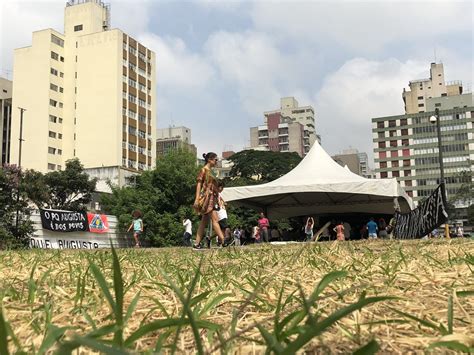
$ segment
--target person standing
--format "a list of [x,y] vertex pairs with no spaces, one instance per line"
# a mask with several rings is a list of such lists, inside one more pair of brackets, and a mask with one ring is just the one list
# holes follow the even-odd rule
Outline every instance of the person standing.
[[379,231],[378,236],[383,239],[387,238],[388,234],[386,228],[387,230],[387,225],[385,220],[384,218],[380,218],[378,222],[378,229]]
[[258,225],[260,233],[260,236],[263,242],[268,242],[269,240],[269,235],[268,231],[269,227],[270,226],[269,221],[265,216],[264,212],[261,212],[260,214],[260,218],[258,221]]
[[183,245],[186,246],[191,246],[192,228],[192,223],[189,218],[187,218],[183,220],[183,226],[185,227],[185,231],[183,235]]
[[377,232],[378,228],[377,223],[374,222],[374,219],[373,216],[367,224],[367,228],[368,234],[369,239],[377,239]]
[[312,217],[308,217],[306,223],[304,230],[305,232],[305,241],[312,241],[313,236],[314,220]]
[[458,225],[457,230],[456,228],[456,233],[457,237],[463,237],[464,235],[464,231],[462,225]]
[[200,215],[202,216],[196,235],[196,239],[193,248],[197,249],[201,249],[201,245],[200,245],[205,229],[210,221],[218,237],[220,244],[223,245],[224,241],[224,236],[218,222],[218,217],[216,211],[216,205],[218,202],[218,188],[217,179],[212,170],[218,162],[217,153],[210,152],[202,155],[206,164],[204,166],[200,171],[197,177],[197,181],[195,199],[193,206],[194,210]]
[[133,220],[128,229],[127,232],[129,232],[133,226],[134,233],[133,231],[133,236],[135,240],[135,247],[140,247],[139,237],[143,232],[143,222],[141,218],[142,214],[140,210],[136,210],[132,212],[132,216]]
[[234,230],[233,234],[235,247],[236,246],[240,246],[241,244],[241,228],[239,227],[238,227]]
[[334,229],[334,231],[336,234],[336,239],[339,241],[344,241],[345,239],[344,231],[345,229],[341,220],[336,226]]

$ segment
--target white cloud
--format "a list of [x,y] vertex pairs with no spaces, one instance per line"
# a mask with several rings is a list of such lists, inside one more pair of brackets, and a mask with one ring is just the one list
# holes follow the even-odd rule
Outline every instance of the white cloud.
[[167,37],[163,38],[151,33],[146,33],[139,36],[138,40],[156,53],[157,82],[158,87],[167,90],[179,92],[181,90],[197,90],[202,89],[209,85],[210,81],[213,80],[215,73],[213,68],[200,54],[191,52],[181,38],[171,37]]
[[427,64],[422,61],[411,61],[401,62],[395,58],[382,61],[375,61],[362,58],[355,58],[348,61],[335,72],[330,74],[325,78],[322,88],[315,96],[317,119],[317,129],[321,133],[323,146],[332,154],[337,153],[350,145],[372,155],[372,146],[371,119],[375,117],[396,115],[405,113],[402,98],[402,89],[411,79],[423,77],[427,69]]
[[232,33],[220,31],[211,35],[206,44],[206,53],[219,71],[221,78],[229,84],[229,88],[235,88],[241,103],[248,114],[254,117],[262,117],[264,111],[278,107],[280,96],[290,96],[303,91],[299,86],[302,81],[302,70],[309,63],[301,61],[305,53],[296,52],[289,54],[283,53],[272,36],[263,33],[248,31],[244,33]]
[[347,49],[357,53],[374,53],[398,40],[409,41],[415,41],[438,36],[444,36],[463,31],[468,33],[472,31],[472,15],[473,3],[469,1],[424,1],[410,2],[389,0],[391,1],[346,1],[282,2],[267,2],[261,1],[255,2],[251,12],[254,24],[257,30],[273,33],[277,36],[287,41],[303,42],[307,44],[322,44]]

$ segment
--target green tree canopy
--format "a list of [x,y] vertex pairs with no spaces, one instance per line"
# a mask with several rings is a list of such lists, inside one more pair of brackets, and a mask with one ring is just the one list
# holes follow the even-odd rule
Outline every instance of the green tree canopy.
[[[9,165],[0,168],[0,249],[12,247],[25,246],[28,244],[28,237],[33,231],[32,224],[29,218],[31,212],[25,190],[22,188],[18,189],[18,185],[22,178],[22,172],[15,166]],[[18,209],[19,215],[18,229],[16,225],[16,213]],[[20,197],[18,200],[18,193],[20,190]]]
[[121,188],[112,187],[112,195],[103,195],[101,201],[105,211],[118,217],[121,230],[126,230],[132,220],[131,211],[140,210],[143,216],[144,230],[144,237],[154,246],[170,246],[180,244],[183,232],[182,219],[189,218],[193,221],[193,227],[195,231],[197,227],[198,216],[193,213],[192,206],[195,196],[196,178],[199,168],[196,163],[196,157],[188,151],[181,150],[170,152],[165,156],[158,159],[154,170],[146,171],[138,176],[134,185]]
[[30,170],[25,173],[25,188],[30,199],[40,208],[58,209],[78,211],[86,209],[86,205],[91,201],[92,195],[96,187],[96,178],[90,178],[79,161],[76,157],[76,159],[67,160],[65,170],[49,172],[45,174],[35,171]]
[[230,176],[225,186],[240,186],[252,184],[259,184],[272,181],[282,176],[294,168],[301,161],[301,157],[295,152],[279,152],[267,151],[245,150],[231,156],[230,159],[234,164],[230,172]]

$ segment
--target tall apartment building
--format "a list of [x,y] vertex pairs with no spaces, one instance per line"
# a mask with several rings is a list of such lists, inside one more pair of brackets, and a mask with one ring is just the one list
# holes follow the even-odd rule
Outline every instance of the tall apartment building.
[[[435,112],[423,112],[396,116],[373,118],[372,123],[376,173],[378,178],[396,178],[414,200],[416,202],[430,195],[440,182],[439,154],[436,124],[430,123],[430,118]],[[474,109],[471,93],[458,96],[427,99],[427,107],[438,107],[440,111],[443,159],[448,197],[456,193],[457,189],[464,183],[459,173],[463,171],[474,171]],[[464,106],[459,106],[460,101]]]
[[0,151],[1,163],[2,167],[5,164],[10,163],[10,151],[11,129],[12,100],[12,82],[4,78],[0,78]]
[[320,136],[316,135],[315,122],[315,114],[312,106],[308,106],[300,107],[297,101],[294,97],[285,97],[280,100],[280,109],[271,111],[264,112],[265,120],[264,125],[250,128],[251,144],[251,148],[259,147],[273,151],[283,151],[296,152],[303,157],[310,149],[313,144],[317,139],[320,144]]
[[[155,97],[155,54],[137,41],[120,30],[110,28],[110,7],[99,0],[72,0],[67,2],[64,15],[64,33],[49,29],[34,32],[31,46],[15,50],[13,77],[13,107],[22,107],[28,110],[24,113],[22,166],[44,172],[63,169],[66,160],[77,157],[91,174],[102,177],[102,170],[106,169],[105,175],[122,184],[123,176],[138,173],[153,166],[155,161],[154,137]],[[19,137],[19,111],[14,109],[11,137]],[[18,154],[18,140],[12,138],[11,159],[16,162]]]
[[161,129],[156,129],[156,155],[157,157],[165,155],[170,151],[181,149],[186,149],[195,155],[197,155],[197,149],[195,145],[191,143],[191,129],[183,126],[179,127],[172,127]]
[[405,112],[408,114],[427,112],[427,100],[432,98],[454,96],[461,95],[463,92],[462,82],[460,81],[445,82],[444,68],[442,63],[431,63],[429,79],[424,79],[414,80],[409,82],[409,90],[403,89],[402,97],[405,105]]

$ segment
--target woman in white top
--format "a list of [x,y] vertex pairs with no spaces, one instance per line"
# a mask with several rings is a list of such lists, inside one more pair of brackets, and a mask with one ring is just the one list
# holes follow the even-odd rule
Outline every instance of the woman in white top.
[[191,220],[187,218],[183,220],[183,226],[185,227],[185,231],[183,235],[183,242],[184,246],[191,246],[192,228],[192,222],[190,221]]

